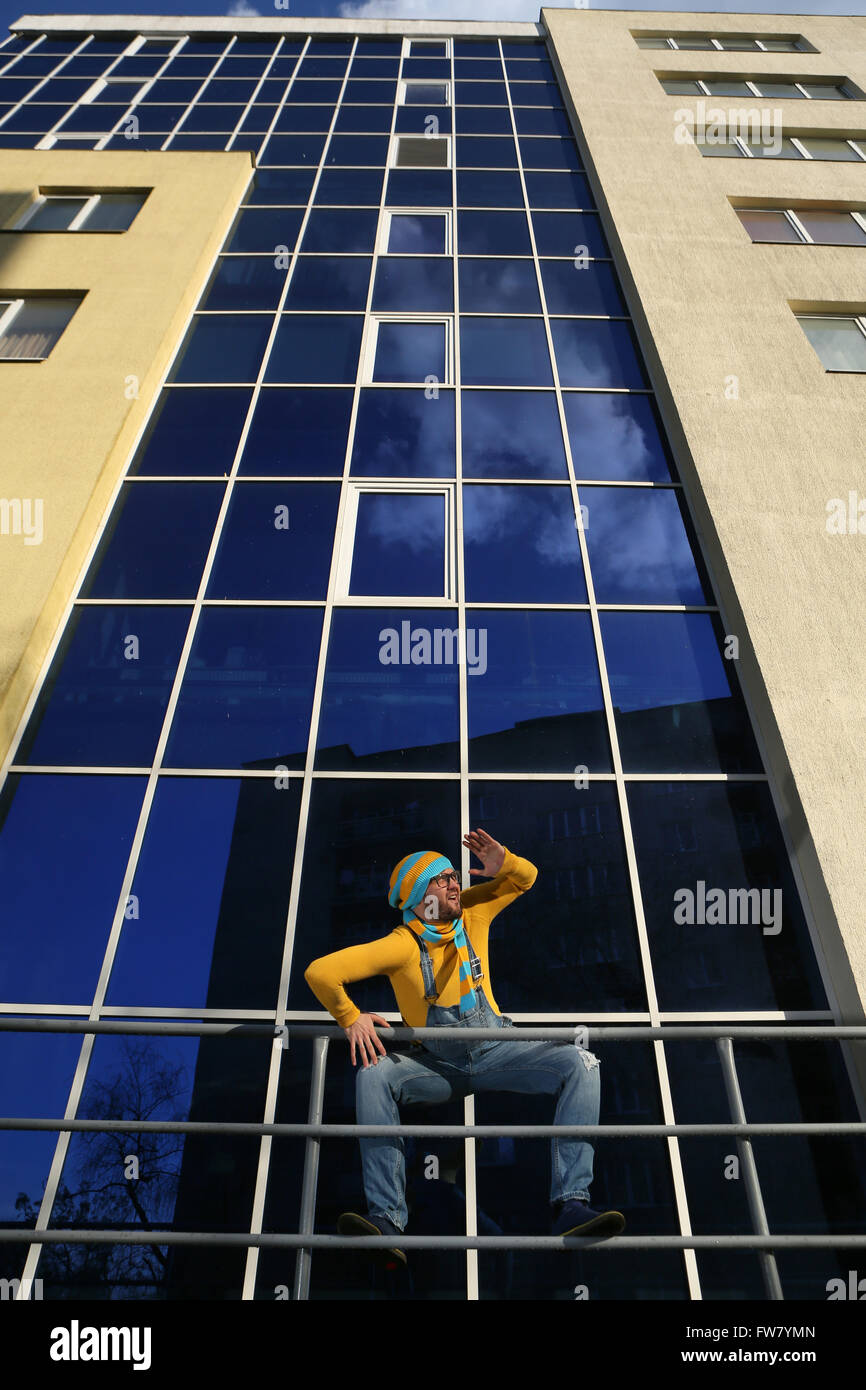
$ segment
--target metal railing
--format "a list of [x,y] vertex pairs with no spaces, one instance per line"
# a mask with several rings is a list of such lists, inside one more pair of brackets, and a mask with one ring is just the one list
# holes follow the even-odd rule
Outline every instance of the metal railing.
[[[325,1124],[322,1120],[329,1040],[346,1036],[337,1025],[308,1024],[154,1022],[0,1017],[0,1031],[177,1036],[268,1037],[289,1048],[292,1037],[314,1040],[308,1119],[305,1124],[216,1121],[169,1121],[0,1118],[0,1130],[76,1132],[84,1131],[302,1137],[306,1139],[298,1233],[188,1232],[162,1230],[40,1229],[0,1229],[0,1243],[213,1246],[297,1249],[293,1293],[295,1300],[308,1300],[313,1250],[346,1247],[375,1250],[393,1247],[393,1238],[321,1235],[314,1232],[321,1140],[395,1135],[418,1138],[554,1138],[657,1138],[733,1137],[736,1141],[753,1231],[749,1235],[690,1236],[660,1235],[624,1236],[601,1242],[591,1237],[439,1235],[401,1236],[400,1247],[471,1250],[588,1249],[610,1252],[640,1249],[710,1250],[733,1249],[757,1251],[767,1299],[784,1299],[774,1251],[778,1249],[866,1249],[866,1235],[774,1235],[770,1232],[751,1141],[752,1136],[793,1135],[816,1137],[866,1135],[866,1122],[747,1122],[733,1050],[735,1040],[866,1042],[866,1026],[802,1025],[697,1025],[569,1027],[518,1026],[508,1040],[575,1042],[579,1031],[581,1043],[716,1041],[731,1119],[729,1123],[563,1125],[392,1125]],[[428,1036],[466,1041],[502,1040],[500,1028],[377,1028],[384,1041],[421,1041]]]

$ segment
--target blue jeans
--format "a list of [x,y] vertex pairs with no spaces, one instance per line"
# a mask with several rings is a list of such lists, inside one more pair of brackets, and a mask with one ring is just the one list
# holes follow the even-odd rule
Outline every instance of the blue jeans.
[[[469,1094],[498,1091],[556,1095],[555,1125],[598,1124],[600,1088],[598,1059],[591,1053],[570,1043],[482,1040],[463,1043],[458,1040],[426,1038],[423,1048],[409,1054],[393,1052],[365,1068],[359,1064],[356,1077],[356,1121],[363,1125],[400,1124],[398,1102],[436,1104]],[[364,1188],[370,1216],[385,1215],[402,1231],[407,1223],[404,1144],[401,1136],[360,1139]],[[592,1145],[576,1138],[555,1139],[551,1143],[551,1204],[575,1198],[588,1199],[593,1173]],[[479,986],[476,1007],[461,1018],[457,1008],[429,1007],[427,1027],[461,1024],[468,1027],[514,1027],[510,1018],[496,1014]]]

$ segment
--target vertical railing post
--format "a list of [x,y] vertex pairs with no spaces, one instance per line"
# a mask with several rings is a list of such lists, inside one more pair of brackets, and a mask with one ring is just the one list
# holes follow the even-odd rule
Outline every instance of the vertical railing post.
[[[737,1138],[737,1145],[751,1219],[753,1232],[759,1235],[770,1235],[751,1142],[748,1138]],[[747,1122],[734,1059],[731,1037],[721,1037],[716,1039],[732,1123],[743,1124]],[[763,1281],[768,1299],[774,1301],[784,1300],[775,1254],[772,1250],[757,1252]]]
[[[300,1214],[299,1235],[313,1234],[314,1229],[320,1146],[320,1139],[308,1136],[305,1142],[305,1154]],[[313,1057],[308,1118],[308,1123],[318,1125],[323,1122],[323,1106],[328,1046],[329,1038],[317,1036],[313,1041]],[[310,1247],[302,1247],[297,1250],[293,1296],[294,1300],[308,1301],[312,1251]]]

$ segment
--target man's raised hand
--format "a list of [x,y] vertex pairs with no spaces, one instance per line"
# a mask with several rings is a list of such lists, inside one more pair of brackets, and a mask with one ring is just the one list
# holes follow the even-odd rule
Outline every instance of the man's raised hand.
[[375,1024],[390,1028],[390,1023],[376,1014],[362,1012],[353,1024],[343,1030],[349,1040],[351,1062],[354,1067],[356,1063],[356,1048],[365,1068],[371,1063],[378,1064],[377,1050],[382,1056],[387,1055],[386,1050],[375,1030]]
[[480,828],[474,831],[470,831],[464,838],[463,844],[481,860],[483,866],[481,870],[470,868],[470,875],[489,877],[495,877],[500,871],[504,862],[505,850],[503,846],[492,838],[487,832]]

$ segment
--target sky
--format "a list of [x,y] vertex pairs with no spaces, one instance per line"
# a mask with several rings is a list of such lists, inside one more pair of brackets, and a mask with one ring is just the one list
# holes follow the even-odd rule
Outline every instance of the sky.
[[[3,34],[24,13],[117,14],[149,13],[212,16],[221,15],[272,16],[292,18],[329,16],[334,17],[457,19],[495,21],[521,20],[538,21],[541,0],[289,0],[289,8],[277,8],[275,0],[233,0],[222,6],[215,0],[183,0],[179,3],[159,3],[152,6],[144,0],[134,7],[92,0],[83,0],[79,3],[54,3],[29,7],[25,0],[20,3],[0,0],[0,16]],[[663,4],[640,4],[636,0],[610,1],[590,8],[611,9],[728,12],[743,13],[866,14],[866,0],[744,0],[728,10],[716,0],[668,0]]]

